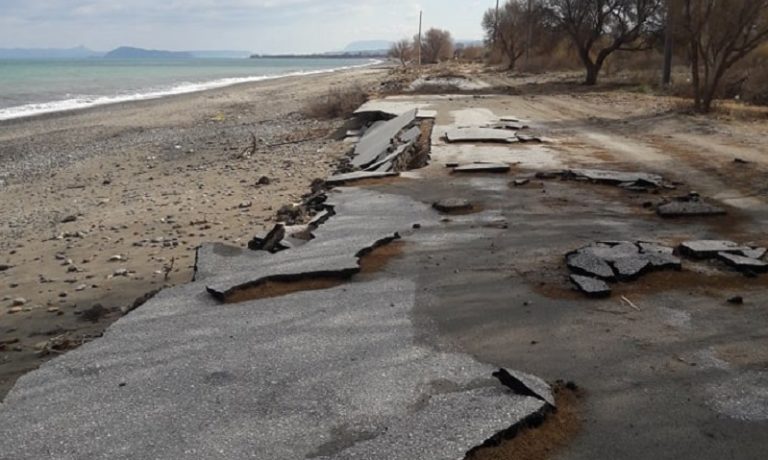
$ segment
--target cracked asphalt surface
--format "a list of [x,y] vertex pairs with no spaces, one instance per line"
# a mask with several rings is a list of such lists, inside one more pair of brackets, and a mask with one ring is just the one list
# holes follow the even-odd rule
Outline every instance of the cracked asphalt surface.
[[[689,157],[669,157],[655,147],[569,119],[567,107],[539,109],[528,99],[511,96],[482,98],[413,96],[413,103],[438,113],[431,166],[402,175],[408,179],[357,189],[367,200],[351,201],[373,215],[365,243],[377,232],[398,228],[405,248],[378,272],[358,274],[341,287],[223,306],[204,293],[206,280],[166,292],[114,325],[102,339],[64,356],[20,380],[2,408],[0,452],[10,458],[263,458],[455,458],[541,406],[541,400],[511,395],[489,376],[498,365],[550,380],[573,380],[585,391],[581,433],[553,457],[560,459],[732,458],[763,459],[768,446],[768,397],[765,390],[768,341],[768,277],[747,278],[716,262],[683,260],[683,271],[652,273],[635,282],[615,284],[611,299],[588,300],[571,288],[563,255],[596,241],[651,241],[670,246],[695,239],[725,239],[764,246],[768,209],[762,196],[748,201],[733,194],[722,200],[730,217],[663,221],[645,204],[665,197],[581,182],[535,179],[536,171],[582,167],[658,173],[680,184],[677,195],[692,187],[714,199],[724,190],[721,176],[703,170]],[[559,142],[543,146],[447,146],[438,135],[455,125],[482,124],[512,112],[531,120],[532,126]],[[510,162],[511,173],[451,175],[445,164],[456,160]],[[465,198],[475,204],[477,213],[444,216],[429,208],[433,202],[450,197]],[[595,142],[615,150],[611,158],[587,143]],[[738,294],[746,301],[736,308],[725,301]],[[531,179],[527,186],[510,185],[518,177]],[[409,97],[393,98],[400,108]]]

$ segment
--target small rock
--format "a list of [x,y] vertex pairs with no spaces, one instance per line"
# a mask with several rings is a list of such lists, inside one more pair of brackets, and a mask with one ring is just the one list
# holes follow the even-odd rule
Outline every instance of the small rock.
[[744,300],[742,296],[736,296],[728,299],[728,303],[736,305],[740,305],[744,304]]
[[447,198],[433,203],[433,208],[441,212],[449,213],[456,212],[465,212],[470,211],[474,208],[471,202],[465,199],[457,198]]
[[530,181],[529,179],[517,179],[513,181],[513,185],[516,187],[527,185]]
[[128,270],[124,268],[122,268],[114,271],[113,274],[115,276],[128,276]]
[[87,289],[87,285],[83,284],[82,284],[78,286],[77,286],[75,290],[78,292],[85,291],[83,290]]
[[0,272],[3,272],[8,270],[13,267],[12,266],[7,264],[0,264]]
[[68,215],[61,220],[61,223],[69,223],[74,222],[77,220],[77,216],[75,215]]
[[60,311],[60,308],[58,307],[50,307],[46,310],[50,313],[56,313]]
[[22,306],[26,304],[27,302],[27,300],[23,298],[15,298],[12,302],[12,306],[15,307]]
[[125,257],[121,255],[114,255],[109,258],[110,263],[111,262],[124,261],[125,259]]
[[249,208],[253,205],[251,201],[244,201],[246,202],[242,202],[237,206],[241,209]]
[[269,185],[271,184],[271,180],[269,177],[265,176],[262,176],[258,179],[257,184],[258,185]]
[[21,307],[13,307],[8,310],[9,315],[10,314],[15,314],[19,313],[23,311],[23,308]]

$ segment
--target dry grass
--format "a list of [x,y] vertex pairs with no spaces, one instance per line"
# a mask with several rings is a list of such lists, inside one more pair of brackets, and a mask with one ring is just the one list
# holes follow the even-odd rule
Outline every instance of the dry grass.
[[501,442],[498,446],[482,448],[469,455],[466,460],[542,460],[550,458],[559,450],[566,446],[577,435],[581,428],[581,420],[579,414],[582,396],[580,390],[569,388],[565,385],[559,384],[554,387],[556,395],[557,410],[549,415],[541,425],[522,429],[512,438]]
[[326,94],[310,102],[304,109],[304,114],[312,118],[319,119],[323,119],[344,118],[349,116],[358,108],[368,100],[368,93],[361,87],[356,85],[342,88],[333,88]]

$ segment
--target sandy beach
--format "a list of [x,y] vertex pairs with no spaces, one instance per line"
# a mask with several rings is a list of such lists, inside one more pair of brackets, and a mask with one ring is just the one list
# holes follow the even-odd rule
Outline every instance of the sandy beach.
[[[284,78],[159,99],[98,107],[87,110],[0,122],[0,386],[0,399],[21,375],[63,351],[101,334],[104,329],[144,296],[163,287],[191,281],[197,246],[203,242],[220,241],[242,246],[272,226],[279,207],[299,201],[313,179],[326,177],[346,149],[338,139],[344,120],[313,120],[301,113],[306,104],[334,88],[355,84],[373,88],[388,74],[384,69],[366,68],[312,76]],[[256,153],[243,153],[256,137]]]

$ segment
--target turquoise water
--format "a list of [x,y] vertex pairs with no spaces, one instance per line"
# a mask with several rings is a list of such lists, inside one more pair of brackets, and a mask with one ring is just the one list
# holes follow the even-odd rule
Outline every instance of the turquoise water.
[[115,60],[99,59],[77,60],[0,60],[0,120],[125,101],[147,99],[220,87],[242,82],[257,81],[280,76],[310,74],[370,64],[370,60],[340,59],[299,59],[202,59],[180,60]]

